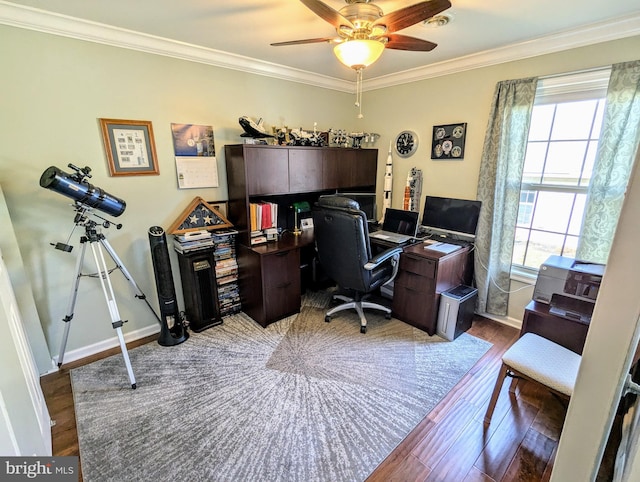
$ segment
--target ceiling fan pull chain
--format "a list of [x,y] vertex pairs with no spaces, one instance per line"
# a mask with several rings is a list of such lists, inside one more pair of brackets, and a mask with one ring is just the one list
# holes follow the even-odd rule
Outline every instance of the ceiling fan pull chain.
[[359,113],[357,117],[360,119],[363,118],[362,109],[362,78],[363,74],[362,73],[363,69],[356,69],[356,99],[355,106],[359,108]]

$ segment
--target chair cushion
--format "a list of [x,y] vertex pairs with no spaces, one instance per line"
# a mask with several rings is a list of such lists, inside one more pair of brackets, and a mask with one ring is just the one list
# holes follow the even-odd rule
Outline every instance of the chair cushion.
[[503,363],[542,384],[568,396],[572,395],[574,386],[581,360],[581,356],[549,340],[532,333],[526,333],[521,337],[504,353],[502,359]]

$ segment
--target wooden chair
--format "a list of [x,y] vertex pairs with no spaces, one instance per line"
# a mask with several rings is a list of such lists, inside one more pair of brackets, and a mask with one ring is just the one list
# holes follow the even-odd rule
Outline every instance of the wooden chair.
[[489,424],[506,375],[513,377],[509,392],[514,393],[517,382],[520,378],[538,383],[543,385],[552,392],[567,400],[571,397],[581,360],[581,356],[547,339],[532,333],[524,333],[504,354],[502,358],[502,364],[484,419],[485,426]]

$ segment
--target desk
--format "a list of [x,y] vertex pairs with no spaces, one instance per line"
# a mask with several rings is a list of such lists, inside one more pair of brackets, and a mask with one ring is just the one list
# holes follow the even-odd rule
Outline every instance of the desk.
[[535,333],[556,343],[576,353],[581,355],[583,350],[589,326],[589,323],[585,323],[578,320],[563,318],[549,313],[549,305],[535,301],[531,301],[525,308],[525,312],[521,329],[520,336],[528,332]]
[[399,269],[398,274],[394,282],[394,293],[392,305],[393,316],[432,335],[436,333],[437,315],[441,293],[460,284],[470,284],[472,275],[471,257],[469,255],[471,247],[465,246],[458,250],[448,254],[426,249],[424,243],[420,242],[403,248],[403,252],[400,257]]
[[[278,241],[251,247],[238,244],[239,283],[243,311],[265,328],[269,324],[301,311],[301,252],[313,248],[314,240],[313,230],[305,230],[299,237],[286,232]],[[466,246],[452,253],[446,254],[426,249],[423,242],[405,246],[400,257],[399,270],[395,280],[392,310],[395,317],[432,335],[436,332],[438,303],[441,293],[460,284],[469,284],[471,280],[470,246]]]
[[239,280],[242,307],[243,311],[261,325],[265,327],[269,324],[299,312],[301,305],[301,250],[314,244],[313,230],[304,230],[300,236],[295,236],[288,232],[276,241],[250,247],[239,243],[237,257],[239,269]]

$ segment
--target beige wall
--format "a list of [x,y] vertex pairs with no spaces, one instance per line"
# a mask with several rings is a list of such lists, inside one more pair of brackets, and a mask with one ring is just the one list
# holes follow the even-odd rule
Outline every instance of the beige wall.
[[[52,354],[57,353],[76,257],[53,249],[48,243],[67,240],[73,226],[73,213],[65,197],[37,186],[40,175],[50,164],[63,168],[70,162],[93,167],[92,183],[127,201],[127,211],[117,220],[125,225],[122,229],[105,231],[110,242],[144,292],[149,296],[152,306],[157,306],[147,235],[148,228],[154,224],[167,228],[196,195],[212,200],[226,199],[223,144],[240,142],[238,120],[239,115],[263,116],[267,124],[312,127],[315,121],[320,129],[337,128],[381,133],[378,180],[382,179],[389,141],[401,130],[412,129],[420,135],[420,146],[415,156],[405,160],[394,157],[394,207],[399,207],[408,169],[415,166],[424,170],[423,194],[475,198],[480,156],[489,107],[495,83],[500,80],[583,69],[636,58],[640,49],[640,37],[534,58],[364,93],[364,120],[358,121],[352,95],[148,54],[47,35],[9,27],[0,27],[0,42],[4,47],[0,85],[0,178],[27,271],[31,279],[42,326]],[[159,160],[160,176],[109,178],[98,126],[99,117],[152,120]],[[170,122],[214,125],[220,181],[219,189],[177,190],[170,132]],[[82,280],[68,350],[85,347],[114,337],[96,280]],[[464,161],[432,162],[429,158],[431,126],[455,122],[469,123]],[[115,272],[116,296],[123,319],[129,319],[125,332],[155,327],[157,323],[142,302],[133,299],[126,283]],[[526,290],[517,296],[525,300],[512,308],[513,319],[520,319],[522,307],[530,297]],[[71,238],[77,252],[77,233]]]
[[[431,195],[475,199],[481,155],[490,106],[497,81],[535,76],[543,76],[604,66],[640,58],[640,37],[627,39],[488,67],[413,83],[364,93],[365,118],[370,130],[384,133],[378,144],[381,150],[381,159],[385,158],[389,143],[401,130],[410,129],[418,134],[420,141],[416,154],[406,160],[394,156],[394,196],[392,202],[393,207],[402,207],[402,196],[409,168],[416,167],[422,169],[424,181],[422,195]],[[467,122],[467,132],[464,161],[434,161],[430,159],[432,127],[436,125]],[[520,324],[526,304],[531,300],[533,286],[513,281],[507,323]],[[384,175],[384,162],[378,162],[378,180]],[[382,182],[377,187],[382,194]]]
[[[127,201],[127,210],[116,220],[124,225],[121,231],[111,228],[103,232],[157,312],[157,297],[148,245],[148,228],[156,224],[168,228],[196,195],[212,201],[227,199],[223,149],[224,144],[241,143],[239,116],[264,117],[267,123],[312,128],[315,121],[319,128],[341,127],[354,130],[355,125],[340,124],[351,108],[351,95],[209,66],[7,27],[0,27],[0,44],[3,48],[0,82],[0,179],[28,275],[31,279],[42,326],[52,355],[58,352],[75,266],[76,253],[79,249],[78,232],[72,236],[73,253],[69,254],[53,249],[49,243],[67,240],[73,227],[74,214],[68,198],[39,186],[40,174],[52,164],[68,171],[67,163],[93,167],[91,183]],[[109,177],[97,118],[148,119],[153,122],[160,172],[159,176]],[[218,156],[220,188],[178,190],[170,128],[171,122],[213,125]],[[99,282],[94,279],[82,279],[67,352],[114,337]],[[159,325],[143,302],[135,299],[122,275],[117,272],[112,275],[121,316],[130,321],[123,329],[124,333]],[[178,294],[182,300],[176,261],[173,268]],[[85,257],[88,273],[94,266],[89,251]]]

